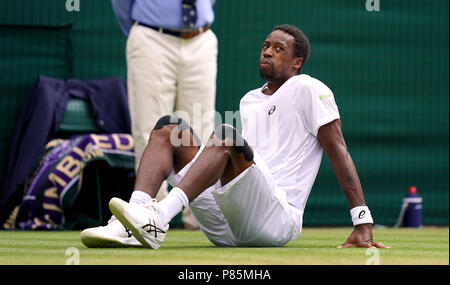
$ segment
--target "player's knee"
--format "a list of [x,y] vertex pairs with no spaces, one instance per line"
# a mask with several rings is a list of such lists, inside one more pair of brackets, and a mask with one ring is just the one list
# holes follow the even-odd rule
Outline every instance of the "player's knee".
[[218,141],[217,138],[210,138],[210,140],[205,147],[205,148],[204,152],[213,153],[214,158],[230,158],[232,154],[232,150],[235,146],[226,146],[221,144],[221,141]]
[[165,126],[160,128],[155,130],[154,128],[150,134],[149,141],[152,140],[154,141],[157,140],[164,142],[169,141],[171,134],[171,133],[176,126],[177,125],[167,125]]
[[155,125],[153,129],[155,131],[162,129],[168,126],[177,126],[179,123],[179,118],[175,116],[170,115],[166,115],[160,118],[159,118]]
[[233,146],[238,153],[242,153],[247,161],[252,161],[254,156],[252,150],[245,139],[241,136],[233,126],[227,124],[223,124],[219,126],[214,130],[214,136],[210,139],[212,139],[212,143],[221,145],[222,146]]
[[[190,134],[193,138],[193,143],[198,146],[200,146],[202,142],[198,136],[187,122],[181,118],[171,115],[167,115],[160,118],[157,122],[152,132],[156,136],[161,136],[165,138],[172,139],[186,139],[188,143],[192,140],[189,137],[185,138],[181,133],[188,130]],[[177,128],[177,132],[174,136],[173,132],[175,128]]]
[[177,122],[178,122],[177,118],[173,116],[168,115],[160,118],[157,122],[152,131],[150,135],[150,140],[153,139],[169,139],[172,131],[178,125]]
[[217,137],[217,138],[221,140],[225,140],[227,137],[233,139],[231,140],[236,141],[237,130],[231,125],[225,123],[220,125],[214,130],[213,135]]

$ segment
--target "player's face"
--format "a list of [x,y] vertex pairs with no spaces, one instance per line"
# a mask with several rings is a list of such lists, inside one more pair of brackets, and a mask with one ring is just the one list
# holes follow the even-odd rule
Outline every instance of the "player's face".
[[259,63],[260,75],[265,81],[274,81],[280,79],[287,79],[296,74],[299,67],[298,62],[299,58],[294,57],[295,40],[293,36],[281,30],[275,30],[266,38],[262,46]]

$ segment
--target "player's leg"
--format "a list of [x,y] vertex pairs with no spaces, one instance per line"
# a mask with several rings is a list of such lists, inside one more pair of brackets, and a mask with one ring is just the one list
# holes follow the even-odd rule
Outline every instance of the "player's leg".
[[[110,208],[125,226],[129,227],[138,240],[146,247],[159,248],[167,228],[163,226],[184,207],[190,203],[197,204],[197,199],[202,200],[194,207],[200,211],[196,215],[203,224],[202,229],[214,244],[228,246],[232,245],[247,246],[282,246],[290,240],[298,237],[301,231],[302,213],[287,202],[285,193],[276,186],[262,160],[253,157],[253,152],[243,139],[237,135],[233,128],[222,126],[230,132],[212,136],[208,144],[201,152],[178,184],[162,202],[155,203],[144,211],[138,211],[127,203],[116,200],[110,202]],[[212,185],[217,184],[219,180],[222,187],[208,191]],[[207,210],[212,210],[213,220],[208,218]],[[220,207],[220,214],[213,213]],[[220,234],[228,235],[224,240]],[[211,195],[215,203],[211,202]]]
[[[204,147],[193,165],[186,171],[182,171],[183,179],[176,185],[178,189],[183,189],[184,193],[189,193],[190,207],[202,231],[209,240],[214,244],[218,246],[235,246],[239,244],[234,236],[227,220],[219,206],[216,202],[213,193],[215,189],[219,189],[241,174],[253,164],[252,157],[252,152],[249,146],[245,144],[242,138],[237,139],[234,128],[227,126],[226,131],[222,132],[222,127],[216,129],[215,135],[211,137],[208,143],[208,147]],[[238,140],[240,147],[236,147],[236,140]],[[205,191],[200,190],[207,187]],[[244,155],[244,149],[247,150]],[[219,181],[216,177],[220,177]]]
[[[130,200],[131,204],[147,206],[152,204],[162,182],[173,172],[183,168],[188,163],[192,160],[199,149],[200,142],[198,138],[186,122],[178,118],[171,116],[164,116],[158,121],[153,130],[139,167],[135,185],[135,189]],[[81,234],[81,238],[84,244],[89,247],[104,247],[137,246],[142,245],[134,237],[127,227],[123,225],[113,216],[107,226],[88,229],[84,230]]]
[[[290,240],[298,238],[301,231],[302,217],[302,212],[291,205],[287,201],[285,192],[278,188],[270,173],[264,163],[259,157],[247,144],[244,139],[237,134],[235,128],[224,125],[215,131],[208,144],[203,150],[177,186],[191,203],[191,207],[200,223],[205,234],[214,244],[224,246],[282,246]],[[218,187],[209,187],[214,184],[217,186],[217,178],[220,182]]]
[[287,202],[286,193],[282,190],[278,188],[270,173],[264,171],[264,164],[255,152],[254,164],[244,171],[240,175],[221,187],[214,189],[211,193],[214,199],[228,223],[232,235],[232,239],[236,246],[282,246],[292,239],[296,239],[300,235],[302,220],[302,212]]
[[169,177],[173,170],[178,172],[193,159],[201,146],[201,142],[196,134],[185,121],[174,116],[164,116],[158,121],[153,130],[144,152],[139,166],[135,183],[134,191],[141,191],[147,193],[150,197],[155,198],[162,183]]
[[181,180],[177,187],[172,190],[167,197],[160,202],[149,205],[146,209],[137,207],[114,197],[110,202],[110,208],[114,215],[121,221],[123,225],[130,229],[138,240],[146,247],[158,248],[163,239],[168,228],[167,224],[174,216],[209,187],[217,183],[218,179],[222,183],[226,184],[239,175],[253,164],[253,155],[252,151],[246,142],[236,131],[233,127],[223,125],[217,129],[195,161]]
[[[252,151],[243,139],[232,126],[227,125],[223,125],[216,129],[214,133],[210,138],[206,147],[197,160],[179,183],[178,187],[183,190],[190,202],[192,201],[206,189],[220,180],[221,185],[225,185],[253,164],[252,155]],[[245,147],[245,152],[242,151]]]

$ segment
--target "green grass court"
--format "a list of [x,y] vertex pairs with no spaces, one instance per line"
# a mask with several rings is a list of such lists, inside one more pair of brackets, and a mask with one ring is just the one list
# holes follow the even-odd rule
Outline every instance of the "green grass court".
[[[79,264],[84,265],[122,265],[126,264],[147,265],[153,264],[164,265],[236,265],[240,264],[251,265],[260,265],[264,264],[277,265],[364,265],[369,258],[375,258],[376,253],[362,248],[339,249],[334,248],[346,240],[352,229],[348,228],[304,228],[302,235],[298,240],[292,241],[282,248],[222,248],[216,247],[204,237],[200,231],[191,231],[174,229],[169,231],[164,242],[159,250],[153,250],[140,248],[100,249],[88,249],[81,243],[78,231],[44,232],[0,231],[0,265],[64,265],[70,256],[66,256],[66,250],[71,247],[79,249]],[[449,265],[449,227],[425,227],[420,229],[396,228],[373,229],[374,239],[392,247],[391,249],[378,249],[378,259],[380,265]]]

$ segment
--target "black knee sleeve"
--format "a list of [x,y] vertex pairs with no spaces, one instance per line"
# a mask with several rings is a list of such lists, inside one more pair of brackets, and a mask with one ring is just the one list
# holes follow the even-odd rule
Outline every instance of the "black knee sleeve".
[[174,116],[170,115],[166,115],[166,116],[161,117],[157,122],[154,128],[154,130],[156,130],[160,129],[166,125],[173,124],[174,124],[178,125],[178,129],[181,131],[188,129],[194,138],[194,139],[199,147],[202,143],[198,136],[187,122],[181,118]]
[[250,162],[251,161],[252,161],[254,156],[252,151],[250,147],[244,138],[239,134],[235,128],[227,125],[221,125],[216,128],[214,132],[215,135],[222,140],[225,140],[226,136],[234,140],[235,142],[235,148],[238,153],[243,153],[246,160]]

